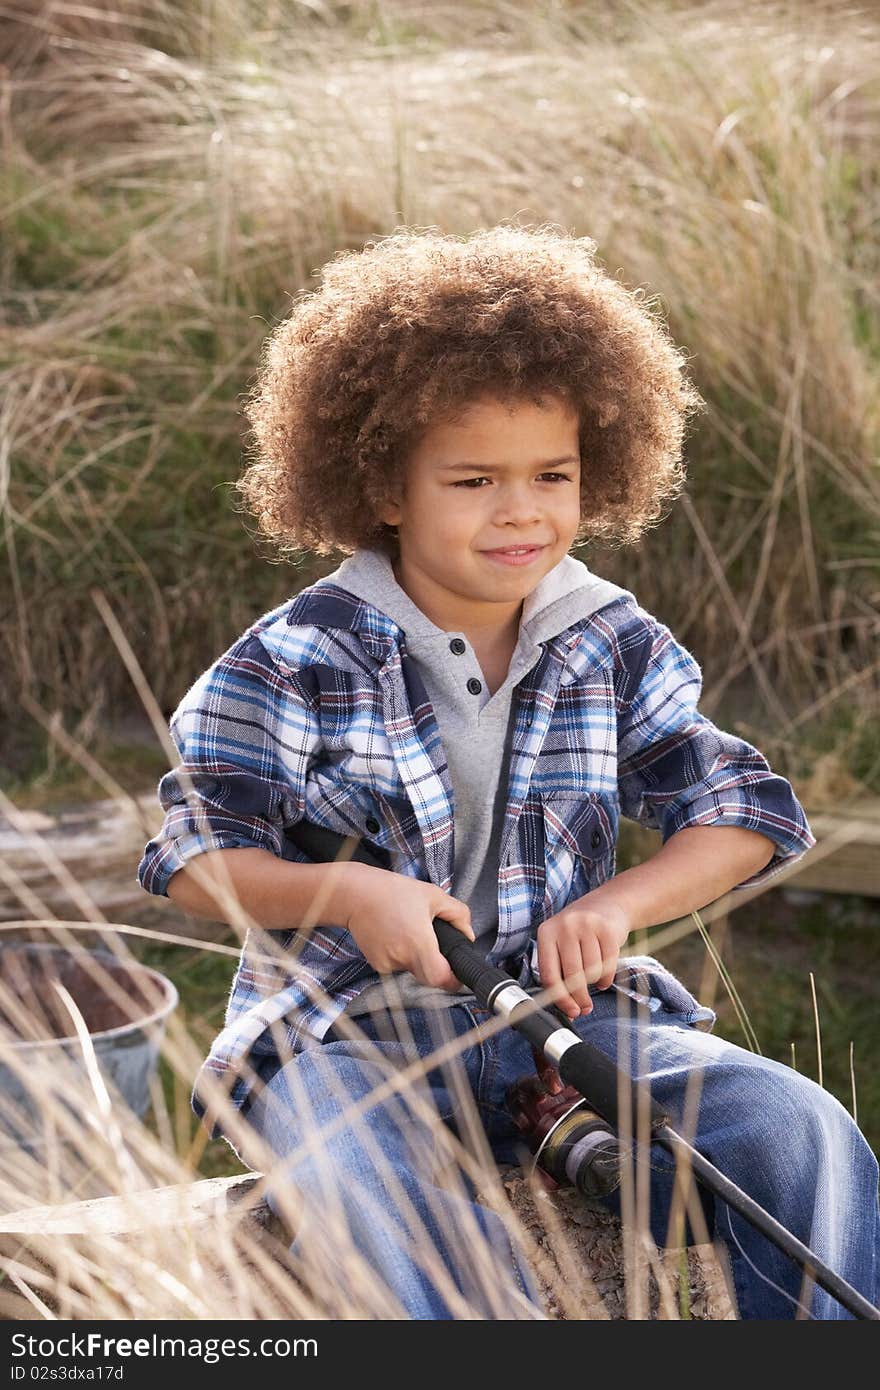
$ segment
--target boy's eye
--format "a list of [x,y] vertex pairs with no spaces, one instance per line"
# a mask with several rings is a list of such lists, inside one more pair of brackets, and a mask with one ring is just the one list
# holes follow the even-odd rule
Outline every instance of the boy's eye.
[[[475,484],[479,484],[485,481],[492,481],[484,475],[480,477],[470,478],[458,481],[452,484],[455,487],[471,487]],[[538,476],[541,478],[550,478],[556,481],[566,482],[571,480],[566,474],[549,472]]]

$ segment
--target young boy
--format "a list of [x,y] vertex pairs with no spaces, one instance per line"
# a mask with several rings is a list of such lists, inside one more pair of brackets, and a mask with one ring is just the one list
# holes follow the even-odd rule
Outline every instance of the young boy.
[[[765,882],[815,843],[792,789],[751,745],[718,729],[696,710],[702,678],[696,661],[629,591],[596,577],[568,551],[588,537],[634,542],[681,486],[684,427],[699,405],[681,354],[646,305],[599,269],[590,240],[501,225],[466,239],[406,231],[337,257],[273,333],[247,410],[257,449],[239,488],[281,548],[349,553],[338,569],[256,622],[186,693],[170,724],[182,762],[159,783],[166,822],[139,865],[140,883],[194,915],[234,920],[236,900],[251,918],[222,1030],[197,1080],[192,1103],[242,1154],[273,1155],[301,1201],[295,1250],[309,1247],[329,1280],[344,1273],[338,1246],[344,1233],[379,1276],[378,1315],[542,1317],[534,1283],[496,1214],[436,1181],[437,1129],[426,1106],[389,1095],[388,1077],[448,1039],[459,1041],[466,1085],[435,1064],[423,1091],[453,1133],[474,1103],[494,1159],[514,1161],[519,1136],[503,1102],[507,1085],[535,1066],[527,1044],[510,1029],[466,1039],[487,1018],[438,951],[431,919],[444,916],[532,992],[550,989],[578,1032],[639,1077],[682,1124],[689,1085],[700,1084],[695,1146],[869,1299],[876,1299],[877,1163],[844,1107],[795,1071],[710,1036],[714,1016],[652,958],[618,959],[632,931],[679,918],[732,890]],[[847,1316],[833,1297],[804,1285],[799,1268],[719,1201],[700,1193],[709,1234],[727,1247],[741,1317]],[[311,864],[285,834],[303,818],[386,850],[393,872],[360,864]],[[663,847],[648,863],[614,874],[620,814],[662,831]],[[662,1243],[672,1190],[673,1160],[651,1150],[650,1229]],[[495,1248],[492,1277],[480,1263],[479,1234]],[[638,1022],[617,1008],[633,996],[643,1004]],[[358,1126],[342,1119],[355,1102]]]

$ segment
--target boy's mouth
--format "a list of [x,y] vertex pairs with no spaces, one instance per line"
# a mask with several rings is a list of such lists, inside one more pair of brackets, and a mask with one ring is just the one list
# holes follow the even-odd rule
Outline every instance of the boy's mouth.
[[509,565],[521,565],[528,564],[538,556],[546,547],[542,545],[530,545],[528,546],[513,546],[483,551],[482,553],[492,560]]

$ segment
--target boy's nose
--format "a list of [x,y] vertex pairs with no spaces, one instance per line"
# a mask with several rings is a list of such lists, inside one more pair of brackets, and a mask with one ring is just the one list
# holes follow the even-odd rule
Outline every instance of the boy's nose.
[[520,525],[527,525],[539,519],[541,515],[541,508],[534,494],[525,490],[508,492],[505,496],[499,495],[495,513],[495,521],[499,524],[506,522],[516,522]]

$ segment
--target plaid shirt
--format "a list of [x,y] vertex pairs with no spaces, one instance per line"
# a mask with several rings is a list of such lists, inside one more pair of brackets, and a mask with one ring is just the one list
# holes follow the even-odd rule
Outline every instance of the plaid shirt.
[[[437,721],[400,627],[371,605],[325,580],[260,618],[193,684],[171,719],[171,732],[182,762],[158,784],[165,824],[145,850],[137,875],[146,891],[164,895],[171,876],[196,855],[219,848],[258,846],[293,862],[306,860],[284,832],[302,818],[346,834],[356,834],[389,852],[393,870],[452,890],[454,855],[452,793]],[[703,678],[694,657],[624,589],[621,596],[542,644],[542,655],[516,688],[507,802],[499,849],[498,933],[489,960],[516,962],[521,985],[537,982],[535,935],[541,922],[613,875],[620,814],[660,831],[664,840],[689,825],[735,825],[758,831],[776,843],[770,864],[738,887],[764,882],[816,843],[791,787],[752,745],[720,730],[696,710]],[[347,929],[319,924],[309,933],[248,931],[232,985],[224,1022],[201,1071],[226,1080],[234,1106],[245,1104],[261,1059],[278,1056],[272,1034],[280,1028],[291,1053],[316,1043],[349,1001],[377,977]],[[192,1100],[196,1114],[206,1114],[197,1078]]]

